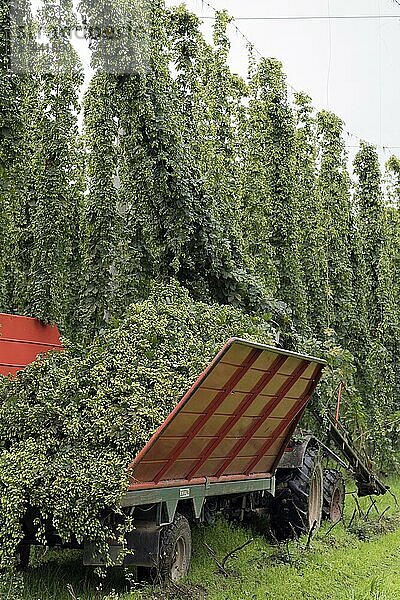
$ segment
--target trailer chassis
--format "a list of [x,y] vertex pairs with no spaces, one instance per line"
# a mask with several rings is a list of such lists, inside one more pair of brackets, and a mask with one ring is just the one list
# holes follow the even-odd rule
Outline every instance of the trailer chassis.
[[[173,523],[177,514],[184,515],[189,522],[206,523],[211,521],[215,512],[223,512],[242,521],[245,513],[264,508],[275,495],[275,477],[252,478],[215,482],[211,482],[205,479],[203,483],[180,485],[185,482],[169,482],[169,487],[164,485],[153,489],[133,490],[128,491],[122,502],[123,513],[133,519],[134,529],[125,535],[125,547],[114,539],[109,545],[110,557],[114,564],[134,565],[141,567],[154,567],[156,563],[155,557],[159,556],[160,538],[162,529]],[[105,557],[98,553],[92,544],[84,543],[84,565],[100,566],[105,564]]]

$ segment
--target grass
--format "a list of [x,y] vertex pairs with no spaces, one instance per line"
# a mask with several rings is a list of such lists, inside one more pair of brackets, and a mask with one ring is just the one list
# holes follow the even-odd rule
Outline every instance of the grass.
[[[183,585],[168,590],[155,587],[134,584],[133,589],[129,592],[122,573],[116,570],[101,583],[81,565],[80,552],[48,553],[24,575],[23,600],[161,600],[206,598],[210,600],[301,600],[364,600],[368,599],[385,600],[400,599],[400,520],[399,511],[392,497],[388,495],[378,499],[379,515],[372,507],[366,520],[364,516],[370,506],[369,498],[360,501],[361,515],[352,496],[348,494],[346,503],[345,528],[341,522],[330,531],[330,524],[325,524],[313,538],[308,549],[306,539],[277,546],[271,545],[263,534],[261,521],[253,523],[253,528],[236,526],[221,520],[213,527],[194,527],[194,545],[192,565],[189,576]],[[215,551],[217,561],[233,549],[242,545],[251,537],[252,542],[226,562],[227,575],[220,574],[215,559],[206,544]],[[400,481],[392,481],[392,490],[400,496]],[[19,597],[10,590],[9,600]]]

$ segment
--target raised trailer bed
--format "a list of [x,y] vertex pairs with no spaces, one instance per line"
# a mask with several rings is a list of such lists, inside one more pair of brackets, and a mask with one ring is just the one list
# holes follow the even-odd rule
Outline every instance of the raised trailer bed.
[[[224,347],[175,408],[130,466],[131,483],[122,504],[126,514],[133,518],[135,529],[126,536],[126,544],[131,553],[124,557],[124,563],[152,569],[162,577],[178,578],[186,573],[190,560],[190,521],[211,522],[218,511],[240,519],[249,511],[268,508],[275,493],[274,472],[320,378],[325,362],[319,359],[237,339],[231,339]],[[85,545],[85,564],[102,565],[104,558],[95,553],[92,545]],[[117,561],[123,547],[115,543],[110,546],[111,555]]]
[[59,331],[56,326],[44,324],[36,319],[22,316],[0,313],[0,375],[9,376],[14,376],[21,370],[34,361],[38,355],[45,353],[51,350],[62,350]]

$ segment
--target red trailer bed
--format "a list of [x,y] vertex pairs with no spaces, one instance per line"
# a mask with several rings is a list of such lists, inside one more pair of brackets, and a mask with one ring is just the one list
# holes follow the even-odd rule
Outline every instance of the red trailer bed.
[[10,375],[14,376],[19,371],[35,360],[38,355],[53,349],[61,349],[60,335],[56,326],[52,325],[45,325],[36,319],[27,317],[0,313],[0,375],[6,376]]
[[289,441],[320,378],[325,362],[320,359],[297,354],[287,351],[234,338],[228,342],[187,393],[131,464],[131,491],[176,486],[246,480],[271,477]]

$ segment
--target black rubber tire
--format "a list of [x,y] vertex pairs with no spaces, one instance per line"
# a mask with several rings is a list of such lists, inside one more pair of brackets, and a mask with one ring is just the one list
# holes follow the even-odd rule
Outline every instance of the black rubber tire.
[[294,538],[307,533],[312,529],[317,530],[321,524],[322,516],[323,492],[323,472],[319,456],[320,454],[318,446],[312,445],[307,448],[301,467],[290,469],[278,469],[276,475],[276,493],[271,509],[271,528],[275,537],[280,541],[287,539]]
[[29,544],[20,544],[17,549],[17,571],[26,571],[29,566],[31,547]]
[[192,543],[190,525],[185,516],[177,513],[172,523],[164,527],[161,533],[158,572],[158,577],[162,582],[169,581],[176,582],[186,576],[190,567]]
[[340,521],[343,515],[345,499],[345,483],[342,475],[337,469],[324,469],[324,482],[323,505],[323,519],[332,521],[334,523]]

